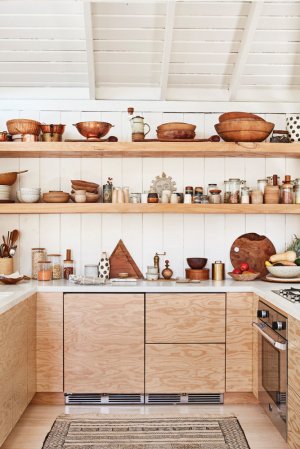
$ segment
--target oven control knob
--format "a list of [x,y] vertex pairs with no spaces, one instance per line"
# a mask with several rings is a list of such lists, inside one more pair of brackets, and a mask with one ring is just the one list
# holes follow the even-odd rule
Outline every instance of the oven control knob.
[[258,310],[257,313],[257,317],[260,318],[268,318],[269,316],[269,311],[267,310]]
[[275,330],[279,330],[279,331],[287,329],[286,328],[286,323],[282,321],[274,321],[272,324],[272,328]]

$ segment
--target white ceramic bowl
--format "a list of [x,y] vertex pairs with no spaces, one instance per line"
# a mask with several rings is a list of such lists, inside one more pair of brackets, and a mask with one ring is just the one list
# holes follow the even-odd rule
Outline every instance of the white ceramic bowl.
[[10,192],[11,188],[11,186],[4,185],[0,185],[0,192]]
[[35,194],[29,193],[23,193],[19,191],[17,191],[17,198],[19,202],[24,203],[34,203],[38,202],[40,198],[40,194],[38,193],[33,193]]
[[18,190],[20,190],[21,194],[31,194],[29,193],[34,194],[40,194],[41,190],[41,188],[34,188],[26,187],[22,187]]
[[286,279],[300,277],[300,266],[274,266],[270,267],[268,266],[267,268],[270,274],[275,277],[282,278],[288,278]]

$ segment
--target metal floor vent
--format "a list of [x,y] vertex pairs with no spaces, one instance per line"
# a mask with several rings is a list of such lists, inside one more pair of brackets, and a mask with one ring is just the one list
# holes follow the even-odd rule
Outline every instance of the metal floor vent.
[[146,395],[146,404],[223,404],[224,400],[223,394],[206,394],[201,393],[197,394],[150,394]]
[[65,404],[68,405],[111,405],[116,404],[120,405],[125,404],[144,404],[144,396],[139,394],[85,394],[76,393],[72,394],[65,394]]

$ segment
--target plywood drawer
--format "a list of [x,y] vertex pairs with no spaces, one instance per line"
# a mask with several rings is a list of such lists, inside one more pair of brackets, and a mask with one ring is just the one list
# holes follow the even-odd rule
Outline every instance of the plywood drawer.
[[146,344],[146,393],[221,393],[225,391],[225,344]]
[[225,294],[178,294],[146,294],[146,343],[221,343],[225,342]]

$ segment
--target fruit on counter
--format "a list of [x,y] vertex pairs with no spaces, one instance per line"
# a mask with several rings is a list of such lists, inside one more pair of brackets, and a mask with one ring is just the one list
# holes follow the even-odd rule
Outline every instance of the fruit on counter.
[[240,268],[236,268],[231,272],[234,274],[242,274],[242,270]]
[[265,264],[266,267],[270,266],[274,266],[273,265],[270,261],[266,261]]
[[269,260],[270,260],[271,263],[280,262],[282,263],[284,261],[294,262],[296,260],[297,256],[295,251],[287,251],[283,253],[278,253],[271,256]]
[[296,264],[297,263],[284,260],[280,260],[282,261],[279,261],[273,264],[273,266],[296,266]]
[[244,262],[242,263],[241,263],[239,267],[242,272],[249,270],[249,267],[248,263]]

